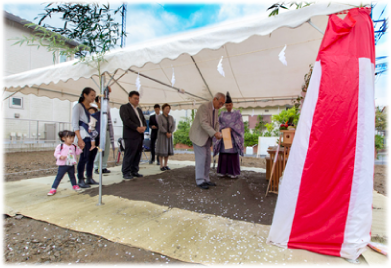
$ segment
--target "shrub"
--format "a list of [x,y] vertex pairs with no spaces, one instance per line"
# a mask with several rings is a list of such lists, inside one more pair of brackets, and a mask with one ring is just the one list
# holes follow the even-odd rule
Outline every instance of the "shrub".
[[177,143],[184,144],[190,146],[192,146],[192,143],[189,138],[189,134],[191,123],[191,119],[186,117],[184,121],[179,121],[177,129],[174,133],[173,141],[174,145],[179,144]]

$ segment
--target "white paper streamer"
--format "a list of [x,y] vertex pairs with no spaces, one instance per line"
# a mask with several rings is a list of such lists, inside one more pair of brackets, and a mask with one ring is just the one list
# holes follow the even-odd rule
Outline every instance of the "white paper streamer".
[[174,87],[175,81],[174,67],[173,69],[172,67],[172,77],[171,84],[172,82],[172,87]]
[[137,91],[140,91],[141,85],[140,79],[139,76],[139,72],[138,75],[136,79],[136,83]]
[[224,77],[225,77],[225,75],[222,64],[223,56],[222,56],[217,67],[218,72]]
[[254,108],[252,111],[252,116],[254,116]]
[[142,87],[141,86],[139,92],[140,98],[142,98],[144,91]]
[[196,103],[195,99],[194,101],[193,99],[193,105],[195,108]]
[[286,66],[287,66],[286,57],[285,59],[285,54],[286,44],[283,49],[279,54],[278,56],[280,61]]

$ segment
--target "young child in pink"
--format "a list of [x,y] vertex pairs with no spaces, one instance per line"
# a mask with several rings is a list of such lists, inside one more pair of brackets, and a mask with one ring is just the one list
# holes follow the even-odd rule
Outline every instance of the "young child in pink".
[[58,172],[51,189],[47,195],[51,196],[52,195],[56,194],[56,190],[64,175],[68,173],[72,186],[75,191],[79,191],[80,189],[76,182],[75,173],[76,155],[80,155],[82,151],[80,148],[73,144],[75,136],[75,132],[65,130],[58,133],[60,140],[64,141],[57,146],[55,150],[54,155],[57,160],[56,164],[58,165]]

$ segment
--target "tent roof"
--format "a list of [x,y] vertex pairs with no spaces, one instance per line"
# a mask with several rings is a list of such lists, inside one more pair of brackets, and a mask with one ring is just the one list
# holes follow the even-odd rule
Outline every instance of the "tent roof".
[[[327,25],[328,15],[352,8],[351,5],[324,3],[282,13],[273,17],[252,16],[239,20],[142,43],[111,51],[105,55],[106,62],[101,65],[107,83],[113,76],[118,83],[111,80],[112,93],[109,100],[117,107],[128,102],[127,93],[136,89],[135,81],[139,72],[142,89],[140,104],[143,108],[152,109],[154,104],[167,102],[171,104],[173,109],[190,109],[206,100],[211,100],[214,93],[230,91],[232,101],[240,104],[235,107],[259,107],[292,104],[292,99],[299,95],[304,81],[304,76],[309,70],[309,65],[315,62],[318,51],[323,35],[307,22],[309,20],[324,32]],[[97,69],[75,60],[47,67],[32,70],[4,77],[5,91],[18,92],[73,101],[77,100],[83,88],[87,86],[98,89],[98,73]],[[286,44],[285,54],[288,65],[282,65],[277,56]],[[216,69],[222,55],[225,78]],[[175,88],[170,87],[173,67],[175,71]]]

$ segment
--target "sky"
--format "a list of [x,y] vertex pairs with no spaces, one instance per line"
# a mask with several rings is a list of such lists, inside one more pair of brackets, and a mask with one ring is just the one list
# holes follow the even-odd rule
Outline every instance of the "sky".
[[[126,31],[128,34],[126,40],[126,45],[129,45],[183,32],[251,15],[259,14],[260,16],[267,16],[268,13],[267,8],[277,1],[264,1],[260,2],[248,1],[239,1],[233,2],[229,1],[221,2],[152,2],[138,1],[127,3],[127,17]],[[44,2],[30,1],[26,3],[12,1],[3,1],[3,9],[13,14],[36,23],[39,21],[33,19],[43,12],[44,8],[48,2]],[[388,104],[387,94],[389,76],[387,72],[376,78],[375,87],[375,99],[376,105],[383,106]],[[389,52],[388,37],[388,32],[380,40],[376,46],[376,56],[388,56]],[[388,10],[387,1],[377,1],[373,12],[373,19],[378,19],[385,6],[387,8],[381,18],[388,17]],[[60,28],[63,24],[59,18],[53,18],[52,20],[48,20],[47,23]],[[123,3],[110,1],[111,8],[115,9]]]

